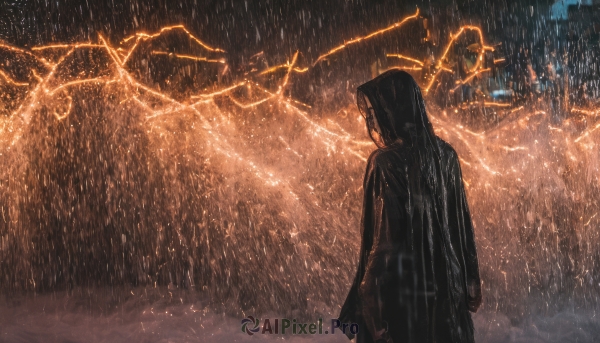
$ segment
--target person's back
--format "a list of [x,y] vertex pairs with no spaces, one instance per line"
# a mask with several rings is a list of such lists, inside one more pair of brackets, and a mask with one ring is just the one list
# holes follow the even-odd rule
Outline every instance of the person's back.
[[[362,241],[359,267],[354,283],[340,314],[340,319],[361,323],[358,342],[369,342],[380,339],[397,342],[473,342],[473,326],[468,310],[470,300],[471,310],[476,310],[480,300],[478,267],[472,227],[464,193],[458,158],[451,146],[434,135],[425,113],[422,98],[414,80],[407,73],[395,70],[383,74],[359,88],[359,107],[366,118],[371,136],[380,148],[370,155],[364,182],[365,194],[361,227]],[[467,287],[473,288],[469,299]]]

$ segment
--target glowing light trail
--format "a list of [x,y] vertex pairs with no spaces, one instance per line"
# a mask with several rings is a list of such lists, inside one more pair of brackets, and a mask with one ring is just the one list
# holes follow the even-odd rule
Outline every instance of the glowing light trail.
[[164,55],[173,56],[177,58],[183,59],[187,59],[191,60],[198,61],[213,63],[219,63],[224,64],[226,61],[223,59],[209,59],[205,57],[199,57],[190,55],[186,55],[174,53],[170,53],[161,51],[152,51],[153,56],[154,55]]
[[212,93],[204,94],[200,94],[191,96],[192,99],[197,98],[214,98],[214,97],[219,95],[223,95],[231,91],[248,83],[248,82],[249,81],[245,80],[242,82],[238,83],[234,85]]
[[263,90],[264,93],[268,94],[268,96],[262,99],[248,104],[244,104],[238,101],[230,96],[231,101],[239,107],[246,109],[257,106],[265,102],[280,96],[284,90],[288,83],[290,75],[292,71],[297,60],[298,55],[299,51],[296,51],[292,59],[291,63],[287,66],[288,68],[287,72],[281,84],[278,89],[275,93],[271,93],[264,89]]
[[[289,64],[285,64],[281,65],[278,65],[270,68],[259,73],[259,75],[263,75],[267,74],[272,73],[280,69],[284,69],[284,68],[288,69],[289,68]],[[303,73],[309,70],[309,68],[302,68],[294,67],[292,70],[295,72],[299,73]]]
[[473,73],[469,76],[464,79],[459,81],[457,86],[450,91],[453,92],[461,86],[469,82],[475,77],[480,74],[485,72],[489,72],[491,70],[488,68],[486,69],[481,69]]
[[[159,33],[151,34],[139,33],[125,39],[124,44],[135,37],[135,42],[128,49],[111,47],[103,36],[99,36],[100,44],[89,43],[73,44],[59,44],[35,47],[31,51],[42,51],[50,49],[70,49],[50,69],[46,75],[41,76],[32,68],[32,74],[39,82],[15,113],[28,120],[33,104],[39,102],[42,94],[52,96],[71,87],[87,83],[109,83],[118,82],[125,87],[128,96],[123,102],[132,99],[147,113],[146,119],[150,120],[165,115],[178,113],[182,111],[190,111],[198,116],[202,124],[202,128],[210,132],[214,140],[207,143],[214,145],[216,150],[247,165],[257,177],[272,185],[280,185],[286,181],[274,177],[271,172],[262,172],[256,163],[241,157],[240,153],[235,152],[221,133],[216,133],[219,124],[211,124],[201,113],[199,105],[210,103],[216,96],[226,96],[237,106],[243,109],[248,109],[273,100],[284,105],[310,126],[310,132],[330,151],[346,152],[366,162],[366,154],[354,148],[374,146],[372,142],[357,140],[337,123],[330,120],[329,123],[338,129],[331,130],[311,119],[309,114],[297,108],[294,104],[310,108],[310,106],[283,95],[293,73],[305,73],[309,68],[296,67],[299,51],[295,52],[290,62],[272,67],[257,74],[264,75],[286,68],[286,72],[276,91],[269,91],[250,79],[245,80],[209,93],[192,95],[189,99],[200,99],[189,104],[177,101],[165,94],[139,82],[125,69],[125,65],[141,41],[157,37],[163,32],[179,28],[195,39],[183,26],[174,26],[161,29]],[[112,67],[117,73],[112,77],[100,77],[67,82],[49,90],[48,85],[63,62],[75,49],[87,47],[104,49],[113,61]],[[438,131],[454,137],[469,150],[474,161],[462,161],[469,166],[479,166],[493,175],[504,175],[492,167],[472,141],[464,136],[469,135],[482,143],[495,133],[513,129],[515,124],[525,128],[531,116],[545,113],[540,110],[524,116],[512,126],[501,125],[487,133],[483,132],[475,132],[461,126],[439,121],[436,117],[432,117]],[[485,46],[480,28],[466,25],[451,37],[436,67],[436,71],[430,81],[429,88],[433,83],[437,75],[442,71],[453,72],[444,63],[449,50],[456,40],[467,31],[474,31],[478,34],[481,46],[478,50],[479,56],[468,77],[459,81],[459,85],[469,82],[476,76],[490,70],[481,68],[483,53],[494,48]],[[347,42],[320,56],[317,62],[351,45],[384,33],[418,17],[418,12],[389,27]],[[232,91],[244,86],[257,88],[264,96],[260,99],[246,104],[233,96]],[[155,55],[170,55],[178,58],[210,63],[225,63],[225,59],[218,59],[158,51],[151,51]],[[72,107],[72,97],[66,94],[66,110],[54,110],[54,117],[60,121],[68,117]],[[526,152],[527,147],[498,144],[498,148],[510,153]],[[388,56],[408,61],[420,66],[426,63],[402,54],[388,54]],[[155,110],[143,97],[149,97],[167,102],[166,106],[159,105]],[[582,133],[574,142],[579,142],[600,128],[600,123]],[[600,111],[572,108],[572,112],[580,113],[590,116],[596,116]],[[0,75],[9,83],[21,86],[25,86],[30,84],[17,82],[1,70]],[[511,104],[482,101],[483,106],[509,108]],[[4,45],[0,46],[16,52],[33,55],[38,61],[43,60],[28,51]],[[303,156],[296,151],[291,149],[283,137],[278,138],[297,156]],[[198,40],[199,44],[214,52],[223,52],[223,50],[209,47]],[[421,70],[421,67],[411,66],[403,69]],[[511,112],[522,110],[522,105]]]
[[74,48],[74,49],[91,47],[94,48],[102,47],[102,45],[90,43],[79,43],[77,44],[58,44],[32,47],[31,50],[36,51],[40,51],[50,49],[69,49]]
[[418,64],[422,66],[424,65],[424,63],[416,59],[399,54],[388,54],[385,56],[389,57],[393,57],[410,61]]
[[132,54],[133,52],[136,48],[140,40],[140,37],[138,37],[135,42],[133,46],[130,48],[127,54],[123,59],[121,65],[124,65],[128,60]]
[[116,81],[116,80],[109,78],[102,77],[98,77],[98,78],[85,79],[68,82],[57,87],[50,91],[46,92],[50,95],[56,94],[55,93],[60,90],[68,87],[85,83],[103,83],[107,82]]
[[57,110],[55,108],[53,112],[53,113],[57,120],[60,121],[61,121],[69,116],[70,113],[72,108],[72,98],[71,96],[67,96],[68,104],[67,110],[62,114],[58,114]]
[[488,50],[494,51],[493,47],[487,46],[484,44],[484,40],[483,35],[481,29],[475,26],[469,25],[465,25],[460,28],[456,34],[450,36],[450,40],[447,44],[445,49],[442,55],[438,61],[437,70],[432,77],[428,85],[425,87],[424,92],[427,93],[431,88],[437,77],[442,70],[442,64],[450,50],[455,41],[466,32],[470,31],[474,31],[478,34],[481,47],[479,54],[474,65],[468,72],[470,73],[476,71],[480,66],[482,62],[485,51]]
[[26,50],[9,45],[8,44],[0,43],[0,48],[19,53],[31,56],[43,64],[47,67],[51,67],[51,64],[45,59],[41,57],[37,56],[31,52]]
[[162,28],[159,32],[153,34],[141,33],[137,33],[124,39],[122,42],[125,43],[134,38],[139,38],[145,40],[155,38],[161,35],[166,32],[173,30],[180,30],[186,33],[189,37],[191,39],[206,49],[210,51],[217,52],[226,52],[223,50],[218,48],[214,48],[205,43],[196,37],[191,33],[182,25],[171,26]]
[[591,116],[597,116],[599,113],[600,115],[600,110],[587,110],[580,108],[573,107],[571,110],[572,112],[586,114],[584,115]]
[[407,22],[411,20],[417,19],[419,15],[419,10],[418,8],[415,14],[407,17],[400,21],[388,27],[374,32],[366,36],[357,38],[350,40],[339,46],[332,49],[328,52],[318,57],[318,59],[314,62],[313,66],[319,62],[332,55],[344,49],[350,45],[356,44],[382,34],[391,30],[397,29],[402,26]]
[[7,82],[16,86],[27,86],[30,84],[28,83],[20,82],[16,81],[9,76],[4,71],[0,70],[0,76],[2,76]]

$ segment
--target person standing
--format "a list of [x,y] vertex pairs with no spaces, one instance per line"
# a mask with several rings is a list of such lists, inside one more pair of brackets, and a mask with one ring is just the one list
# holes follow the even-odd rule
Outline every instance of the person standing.
[[[474,342],[473,324],[469,311],[476,312],[482,302],[481,285],[474,233],[464,189],[458,155],[452,147],[434,134],[432,126],[428,119],[420,89],[410,74],[395,68],[358,87],[357,94],[358,107],[366,121],[369,134],[378,147],[369,157],[364,182],[364,196],[361,229],[362,240],[358,268],[353,284],[339,315],[340,322],[358,322],[360,329],[356,336],[357,342],[404,342],[411,343]],[[346,333],[352,339],[354,335]]]

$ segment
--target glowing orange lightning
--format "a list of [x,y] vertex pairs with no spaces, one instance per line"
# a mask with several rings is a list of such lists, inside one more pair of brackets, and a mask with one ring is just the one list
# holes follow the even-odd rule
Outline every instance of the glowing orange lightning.
[[318,57],[318,59],[314,62],[313,66],[327,57],[336,53],[344,49],[350,45],[355,44],[382,34],[391,30],[396,29],[402,26],[407,22],[411,20],[417,19],[419,14],[419,10],[418,7],[415,14],[411,16],[407,17],[400,21],[388,27],[374,32],[366,36],[353,39],[337,47],[332,49],[328,52]]

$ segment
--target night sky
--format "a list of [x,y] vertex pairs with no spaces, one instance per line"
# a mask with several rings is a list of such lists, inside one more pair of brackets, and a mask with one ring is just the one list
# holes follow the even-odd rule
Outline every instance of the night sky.
[[319,54],[344,41],[391,24],[414,12],[418,5],[422,14],[444,22],[453,27],[466,23],[481,25],[487,36],[504,40],[512,37],[502,37],[505,26],[522,26],[524,22],[541,21],[537,13],[546,14],[552,0],[498,1],[450,0],[418,1],[348,0],[326,0],[316,1],[294,0],[287,1],[273,0],[258,1],[244,0],[180,0],[119,1],[65,0],[54,1],[44,0],[9,0],[0,4],[0,39],[19,46],[31,46],[59,42],[96,41],[99,33],[106,35],[115,43],[125,36],[141,31],[153,32],[166,25],[183,24],[201,39],[214,46],[219,46],[241,58],[263,51],[274,59],[287,59],[297,48],[313,59]]

